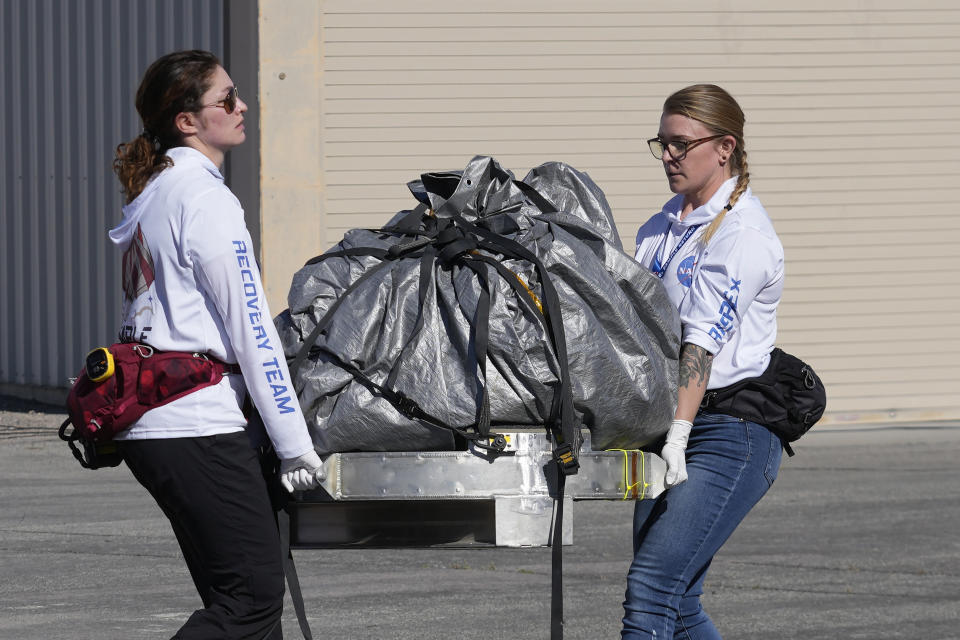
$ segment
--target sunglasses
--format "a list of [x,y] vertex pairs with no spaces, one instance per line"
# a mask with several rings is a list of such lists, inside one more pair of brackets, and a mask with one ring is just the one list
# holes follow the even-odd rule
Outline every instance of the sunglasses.
[[239,97],[238,86],[233,86],[229,91],[225,98],[216,102],[211,104],[203,105],[205,107],[223,107],[227,114],[232,114],[236,108]]

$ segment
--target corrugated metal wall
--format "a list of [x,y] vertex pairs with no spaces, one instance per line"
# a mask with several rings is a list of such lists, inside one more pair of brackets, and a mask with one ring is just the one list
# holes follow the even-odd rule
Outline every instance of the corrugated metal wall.
[[[668,196],[660,167],[642,143],[655,132],[663,97],[680,86],[705,81],[723,84],[740,100],[748,116],[747,137],[754,191],[765,201],[788,251],[788,284],[780,315],[782,344],[812,361],[829,385],[832,421],[960,417],[960,341],[948,330],[960,324],[960,219],[953,215],[953,184],[960,172],[960,10],[952,0],[809,0],[803,3],[708,0],[674,2],[489,0],[482,5],[440,1],[326,0],[321,4],[284,2],[283,11],[305,14],[300,29],[311,29],[320,10],[319,161],[322,177],[321,250],[355,226],[375,226],[411,202],[403,184],[423,171],[462,167],[473,154],[491,154],[519,174],[545,160],[561,159],[589,172],[607,192],[628,248],[635,228]],[[144,66],[162,51],[197,45],[221,53],[224,3],[209,1],[0,0],[0,145],[5,157],[0,179],[0,385],[61,386],[89,345],[111,341],[119,299],[117,258],[105,242],[105,231],[119,215],[120,195],[110,169],[113,146],[138,130],[131,97]],[[299,31],[285,43],[281,33],[260,60],[280,60],[303,49]],[[318,82],[312,75],[292,73],[287,83],[302,75],[307,94]],[[277,237],[297,235],[297,229],[271,229]]]
[[582,1],[453,3],[440,1],[328,0],[323,6],[322,132],[326,243],[336,242],[349,227],[379,225],[394,211],[411,205],[403,183],[424,171],[461,168],[474,153],[492,155],[520,175],[543,160],[563,160],[590,173],[607,193],[628,249],[636,228],[669,197],[660,165],[648,154],[643,140],[656,134],[663,99],[675,89],[697,82],[721,83],[739,99],[748,117],[747,138],[753,187],[770,211],[787,251],[788,281],[780,315],[780,343],[812,362],[828,384],[832,422],[960,417],[960,340],[949,329],[960,325],[960,217],[953,215],[955,182],[960,172],[960,11],[954,0],[812,0],[802,3],[706,0],[671,2]]
[[0,148],[3,154],[0,189],[0,391],[27,385],[38,392],[51,387],[64,387],[92,346],[113,343],[120,306],[119,256],[106,237],[107,230],[119,219],[122,200],[111,166],[115,145],[136,135],[141,127],[132,102],[142,73],[154,58],[171,50],[204,47],[222,56],[224,0],[0,0]]

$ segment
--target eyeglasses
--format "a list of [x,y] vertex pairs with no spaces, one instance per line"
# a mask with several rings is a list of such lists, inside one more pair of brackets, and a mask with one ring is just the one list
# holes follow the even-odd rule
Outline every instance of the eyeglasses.
[[232,114],[237,106],[237,102],[239,99],[239,92],[237,86],[233,86],[229,91],[225,98],[216,102],[211,104],[203,105],[205,107],[223,107],[227,114]]
[[691,140],[675,140],[666,143],[658,137],[647,140],[648,147],[655,158],[662,161],[665,150],[669,150],[670,154],[675,161],[679,161],[683,160],[690,149],[702,143],[722,137],[727,134],[720,134],[712,136]]

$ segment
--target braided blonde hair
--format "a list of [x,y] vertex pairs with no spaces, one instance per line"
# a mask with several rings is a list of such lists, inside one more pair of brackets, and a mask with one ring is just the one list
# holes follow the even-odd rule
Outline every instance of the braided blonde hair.
[[725,208],[711,222],[700,237],[699,243],[704,247],[720,227],[727,211],[733,207],[749,186],[749,173],[743,133],[745,121],[744,113],[734,98],[726,91],[718,86],[710,84],[697,84],[682,89],[669,96],[662,107],[665,114],[677,114],[699,121],[715,134],[733,136],[736,142],[731,158],[731,170],[738,176],[738,180]]

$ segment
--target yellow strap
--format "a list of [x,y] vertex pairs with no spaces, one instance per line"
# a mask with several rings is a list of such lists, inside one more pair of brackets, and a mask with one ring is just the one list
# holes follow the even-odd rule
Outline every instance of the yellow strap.
[[[646,490],[650,485],[645,482],[645,452],[640,450],[610,449],[613,451],[621,451],[624,455],[624,480],[625,492],[622,500],[629,500],[630,492],[636,489],[638,485],[641,487],[640,494],[637,498],[639,500],[645,500]],[[630,484],[629,471],[629,453],[639,454],[640,458],[640,469],[639,478],[637,482]]]
[[527,292],[542,315],[543,313],[543,308],[541,302],[538,297],[529,287],[526,282],[522,279],[520,275],[515,272],[513,272],[516,278]]
[[[538,297],[530,288],[520,275],[508,268],[504,266],[505,268],[513,274],[527,293],[541,314],[542,316],[544,313],[541,301]],[[479,250],[472,250],[470,253],[479,255]]]

